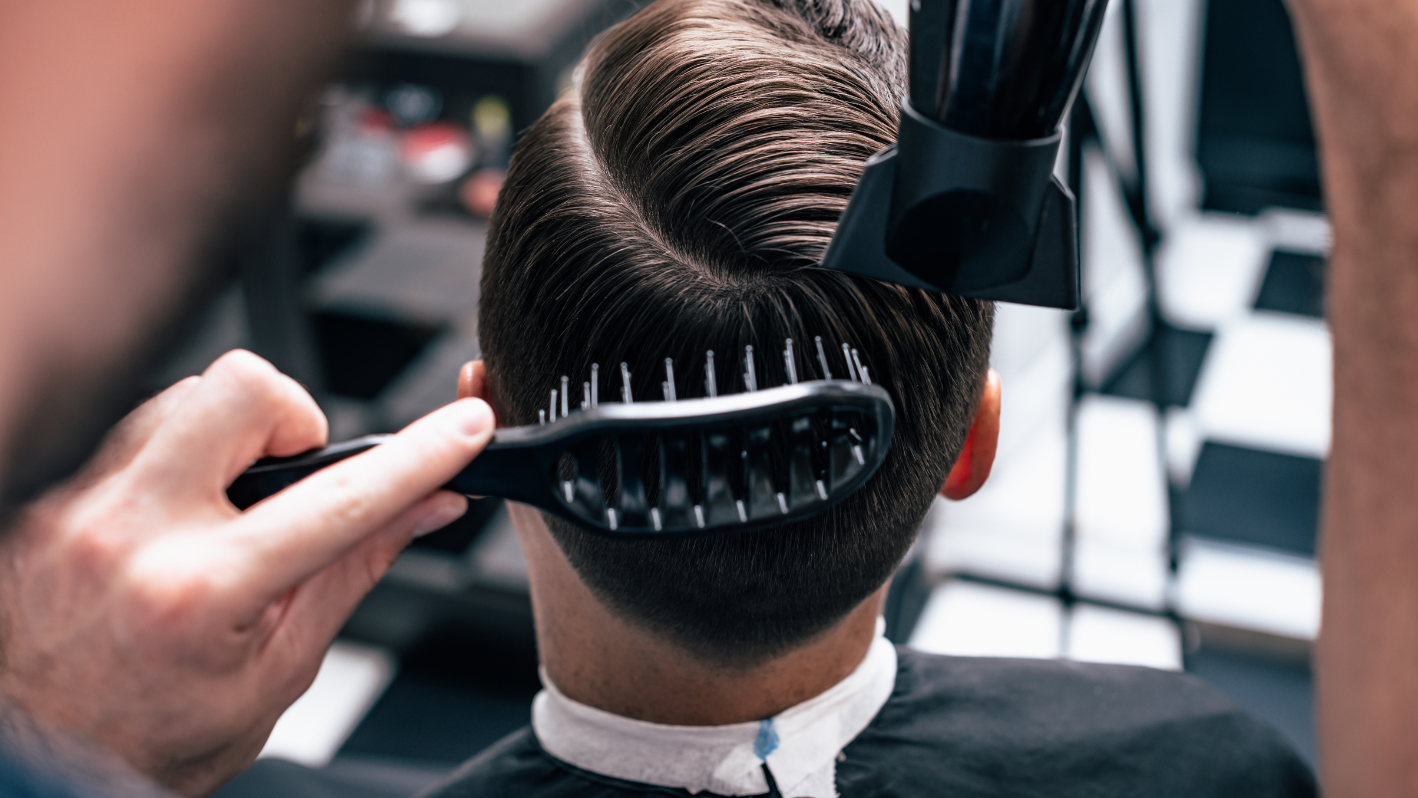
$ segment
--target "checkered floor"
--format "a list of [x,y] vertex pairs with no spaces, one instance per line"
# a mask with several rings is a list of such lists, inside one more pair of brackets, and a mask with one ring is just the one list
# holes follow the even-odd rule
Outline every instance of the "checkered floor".
[[[994,361],[1005,383],[1004,435],[995,474],[980,495],[959,504],[940,503],[930,519],[929,564],[943,579],[922,616],[911,642],[942,653],[1058,657],[1182,668],[1234,687],[1242,700],[1265,695],[1262,710],[1287,730],[1308,755],[1313,749],[1305,655],[1319,623],[1320,583],[1314,559],[1321,471],[1329,434],[1329,335],[1320,317],[1325,226],[1316,218],[1273,215],[1251,220],[1197,216],[1173,234],[1158,263],[1165,326],[1148,349],[1130,354],[1077,406],[1072,501],[1069,490],[1068,396],[1071,386],[1065,319],[1049,311],[1004,308],[1000,320]],[[1271,671],[1284,690],[1253,689]],[[1120,301],[1105,284],[1093,293],[1093,301]],[[1158,390],[1163,394],[1164,412],[1151,399]]]
[[1329,443],[1330,343],[1323,316],[1323,271],[1330,233],[1322,217],[1275,210],[1250,219],[1197,212],[1200,188],[1190,154],[1199,3],[1139,0],[1154,212],[1165,234],[1156,262],[1161,324],[1153,334],[1140,249],[1111,169],[1127,170],[1127,128],[1122,54],[1116,17],[1106,26],[1087,86],[1112,163],[1095,150],[1084,155],[1083,228],[1088,325],[1082,337],[1079,373],[1087,391],[1070,417],[1073,371],[1064,314],[1025,308],[1001,307],[994,358],[1005,387],[1002,443],[996,472],[980,495],[960,504],[939,504],[929,523],[928,562],[941,582],[922,615],[912,642],[941,652],[1073,658],[1186,668],[1280,728],[1308,758],[1315,754],[1308,654],[1319,624],[1320,580],[1314,558],[1321,471]]

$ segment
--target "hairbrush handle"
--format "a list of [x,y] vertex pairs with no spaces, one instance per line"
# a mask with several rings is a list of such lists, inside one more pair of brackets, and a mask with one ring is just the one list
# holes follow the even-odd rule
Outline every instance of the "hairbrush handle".
[[[289,457],[262,459],[238,477],[227,490],[228,499],[239,509],[244,510],[327,467],[370,450],[392,439],[392,435],[370,435]],[[542,447],[521,442],[499,443],[496,437],[475,460],[444,488],[469,495],[490,495],[517,500],[533,500],[527,489],[536,481],[528,479],[529,469],[551,465]]]
[[[470,496],[493,496],[534,506],[595,532],[623,537],[750,530],[802,520],[823,511],[861,487],[884,461],[894,426],[894,407],[887,391],[866,381],[864,369],[851,380],[814,380],[744,393],[678,401],[603,404],[563,416],[550,423],[496,429],[491,443],[444,488]],[[244,510],[325,467],[383,444],[390,436],[370,436],[292,457],[261,460],[236,479],[227,494],[235,506]]]
[[234,506],[243,511],[321,469],[374,448],[392,437],[388,435],[372,435],[321,448],[290,457],[274,457],[261,459],[240,475],[227,490],[227,496]]

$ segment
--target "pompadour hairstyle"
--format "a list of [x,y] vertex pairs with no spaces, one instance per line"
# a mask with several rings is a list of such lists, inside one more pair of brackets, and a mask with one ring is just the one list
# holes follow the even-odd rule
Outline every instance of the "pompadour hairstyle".
[[[480,336],[488,370],[490,401],[504,424],[533,424],[562,374],[579,387],[593,363],[602,364],[602,396],[619,396],[608,377],[628,362],[637,396],[660,397],[664,358],[675,359],[679,397],[701,396],[706,349],[731,364],[749,343],[761,352],[779,353],[786,338],[852,343],[896,403],[897,425],[891,453],[879,473],[859,492],[817,518],[756,532],[662,540],[609,540],[547,515],[548,527],[580,576],[613,611],[719,667],[749,667],[805,643],[832,626],[886,582],[911,546],[917,530],[964,443],[981,395],[993,324],[993,305],[869,281],[816,267],[868,157],[893,142],[905,81],[906,35],[872,0],[656,0],[595,42],[581,66],[574,91],[556,103],[520,141],[491,224],[480,299]],[[779,357],[759,359],[760,385],[786,382]],[[720,368],[722,391],[744,390],[735,368]]]

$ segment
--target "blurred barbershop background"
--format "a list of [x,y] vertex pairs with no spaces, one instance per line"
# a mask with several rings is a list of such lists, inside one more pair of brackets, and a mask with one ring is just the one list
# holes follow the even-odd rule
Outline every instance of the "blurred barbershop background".
[[[1312,763],[1315,749],[1309,654],[1318,629],[1321,587],[1315,557],[1321,474],[1330,439],[1330,339],[1324,319],[1324,269],[1329,242],[1309,114],[1293,37],[1281,0],[1114,0],[1085,92],[1073,116],[1057,171],[1081,195],[1085,308],[1075,313],[1001,305],[992,360],[1004,383],[1003,431],[997,465],[985,490],[961,504],[938,502],[892,588],[886,627],[894,641],[938,653],[1118,662],[1189,671],[1280,729]],[[224,297],[154,388],[196,372],[229,348],[250,347],[311,388],[332,421],[332,440],[397,429],[454,397],[457,368],[479,354],[475,313],[487,221],[517,136],[564,90],[586,42],[639,6],[636,0],[371,0],[359,6],[359,40],[300,132],[309,145],[298,180]],[[353,784],[374,769],[418,787],[526,722],[538,680],[524,564],[502,505],[481,499],[464,520],[415,543],[353,617],[310,691],[283,717],[264,753],[348,774]],[[881,0],[904,23],[908,0]]]

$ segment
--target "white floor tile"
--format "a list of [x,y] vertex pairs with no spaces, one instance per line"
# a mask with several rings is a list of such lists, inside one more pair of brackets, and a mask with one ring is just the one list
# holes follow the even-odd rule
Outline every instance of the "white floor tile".
[[1188,408],[1169,407],[1165,413],[1165,450],[1167,474],[1170,481],[1183,489],[1189,485],[1204,442],[1194,416]]
[[1061,577],[1061,535],[1033,535],[1016,531],[998,530],[985,526],[970,526],[962,524],[951,524],[932,540],[928,553],[931,570],[936,573],[960,573],[999,580],[1045,590],[1057,588]]
[[1159,611],[1165,608],[1169,581],[1169,556],[1164,544],[1146,546],[1120,545],[1106,541],[1079,539],[1075,542],[1071,583],[1074,592],[1081,597],[1148,610]]
[[1130,174],[1134,172],[1132,157],[1131,104],[1129,96],[1123,18],[1120,4],[1109,4],[1085,81],[1085,88],[1100,136],[1123,170]]
[[1167,670],[1181,670],[1183,666],[1181,634],[1176,624],[1166,618],[1078,603],[1070,613],[1068,635],[1068,658],[1079,661],[1144,666]]
[[927,521],[927,563],[935,573],[968,573],[1045,589],[1055,588],[1060,581],[1065,498],[1066,439],[1062,430],[1046,430],[1025,450],[1018,451],[997,464],[987,484],[974,496],[962,502],[940,501]]
[[1146,290],[1139,242],[1119,189],[1100,153],[1089,149],[1085,158],[1086,177],[1082,211],[1083,291],[1089,314],[1089,323],[1082,340],[1082,372],[1087,384],[1097,387],[1116,367],[1137,350],[1147,333]]
[[1000,441],[996,463],[989,481],[976,496],[958,504],[939,500],[925,526],[928,564],[937,573],[968,573],[1050,590],[1059,584],[1065,500],[1066,425],[1068,404],[1073,385],[1066,312],[1010,305],[999,306],[991,365],[1000,373],[1003,388]]
[[340,641],[331,647],[312,686],[280,718],[261,753],[260,757],[279,757],[312,767],[322,767],[328,763],[392,681],[398,669],[393,655],[383,649]]
[[1324,459],[1329,449],[1332,385],[1331,341],[1326,326],[1318,320],[1282,314],[1256,312],[1221,327],[1211,345],[1196,386],[1192,409],[1199,431],[1206,440]]
[[997,466],[1006,470],[1023,458],[1031,457],[1041,438],[1061,438],[1066,430],[1068,407],[1072,393],[1072,368],[1067,339],[1055,339],[1022,367],[1005,368],[995,366],[1000,373],[1002,392],[1000,437],[997,453]]
[[1089,394],[1081,401],[1077,418],[1078,451],[1077,472],[1076,529],[1078,539],[1155,551],[1165,545],[1168,526],[1167,497],[1158,443],[1159,421],[1155,407],[1149,402]]
[[1141,0],[1137,5],[1141,34],[1138,47],[1146,96],[1147,128],[1152,209],[1158,222],[1168,228],[1175,219],[1193,211],[1201,194],[1201,180],[1194,156],[1194,133],[1196,126],[1201,31],[1205,0]]
[[1065,364],[1068,356],[1069,332],[1067,311],[1006,303],[997,304],[991,351],[991,366],[1005,377],[1026,371],[1041,357],[1057,358],[1056,350],[1062,347]]
[[1184,618],[1304,640],[1313,640],[1319,632],[1322,588],[1318,567],[1313,560],[1245,547],[1192,540],[1184,547],[1179,565],[1177,592],[1177,609]]
[[940,585],[932,594],[910,640],[911,647],[931,653],[965,656],[999,656],[1003,657],[1056,658],[1060,653],[1063,612],[1060,603],[1051,597],[960,581],[952,581]]
[[1270,245],[1264,230],[1247,218],[1216,215],[1194,215],[1180,218],[1168,233],[1157,256],[1159,302],[1164,318],[1181,328],[1209,330],[1248,314],[1258,292],[1268,261]]
[[1325,256],[1332,249],[1332,229],[1326,217],[1319,213],[1277,208],[1266,211],[1259,219],[1275,247],[1291,251]]

